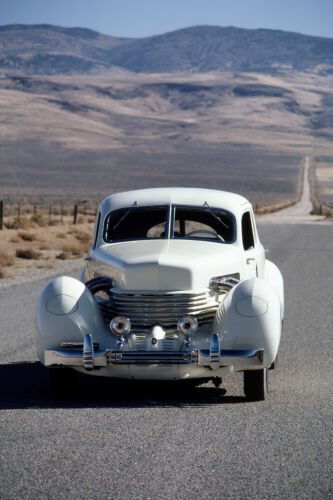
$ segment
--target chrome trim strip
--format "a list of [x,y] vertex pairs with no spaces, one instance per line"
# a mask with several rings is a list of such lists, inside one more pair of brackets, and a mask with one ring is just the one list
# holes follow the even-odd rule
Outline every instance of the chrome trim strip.
[[109,360],[111,364],[141,364],[145,365],[156,364],[182,364],[197,363],[197,351],[159,351],[155,352],[143,351],[122,351],[124,352],[109,351]]

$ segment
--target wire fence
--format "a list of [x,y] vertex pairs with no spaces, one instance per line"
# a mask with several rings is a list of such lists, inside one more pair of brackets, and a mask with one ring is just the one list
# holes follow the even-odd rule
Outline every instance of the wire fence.
[[60,224],[77,224],[87,222],[94,222],[95,217],[98,209],[97,205],[90,205],[87,203],[70,205],[62,203],[50,205],[33,204],[6,204],[0,199],[0,230],[6,229],[16,229],[35,226],[48,226]]

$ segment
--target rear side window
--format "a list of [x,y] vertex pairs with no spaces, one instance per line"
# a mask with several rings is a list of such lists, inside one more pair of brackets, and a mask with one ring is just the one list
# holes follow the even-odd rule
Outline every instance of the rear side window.
[[242,234],[243,244],[244,250],[247,250],[253,247],[254,247],[254,238],[253,231],[250,214],[251,213],[247,212],[243,214],[242,219]]

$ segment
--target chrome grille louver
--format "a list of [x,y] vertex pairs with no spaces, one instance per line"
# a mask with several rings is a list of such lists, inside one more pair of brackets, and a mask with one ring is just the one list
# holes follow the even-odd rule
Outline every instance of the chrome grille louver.
[[155,324],[159,324],[166,328],[175,328],[179,319],[186,314],[191,314],[195,316],[200,324],[207,323],[213,321],[218,305],[214,296],[211,295],[209,290],[197,291],[168,291],[164,292],[144,291],[135,291],[123,290],[112,288],[109,293],[110,297],[110,301],[100,301],[101,310],[105,320],[109,322],[114,317],[119,315],[128,317],[134,330],[137,329],[150,327]]

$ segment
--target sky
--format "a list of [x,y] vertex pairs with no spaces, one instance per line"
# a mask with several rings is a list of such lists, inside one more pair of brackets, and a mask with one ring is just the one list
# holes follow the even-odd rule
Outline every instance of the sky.
[[233,26],[254,29],[258,28],[277,29],[318,36],[333,37],[333,0],[0,0],[0,25],[13,24],[51,24],[69,27],[77,26],[89,28],[109,35],[127,37],[142,37],[159,34],[190,26],[201,25]]

